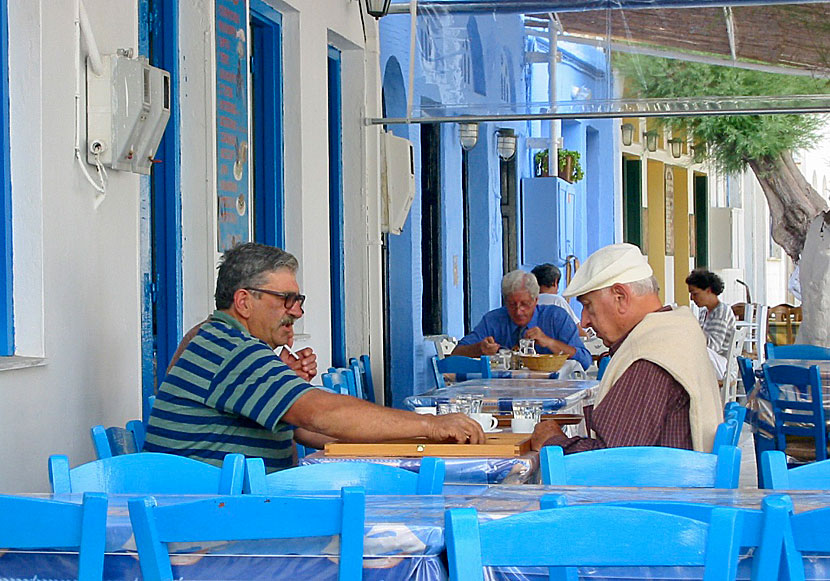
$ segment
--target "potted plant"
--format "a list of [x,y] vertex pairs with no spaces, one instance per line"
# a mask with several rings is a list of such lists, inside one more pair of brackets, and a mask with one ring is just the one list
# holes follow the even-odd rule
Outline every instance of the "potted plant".
[[584,173],[579,162],[580,158],[580,153],[574,150],[558,149],[558,176],[568,182],[573,183],[580,181],[584,177]]

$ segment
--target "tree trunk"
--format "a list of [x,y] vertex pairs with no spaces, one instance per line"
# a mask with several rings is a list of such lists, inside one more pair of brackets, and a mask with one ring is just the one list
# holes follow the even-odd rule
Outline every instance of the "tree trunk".
[[791,152],[785,151],[778,156],[747,160],[762,188],[769,205],[772,228],[772,237],[795,262],[799,261],[809,227],[813,218],[826,209],[826,204],[819,194],[812,188],[793,161]]
[[[772,226],[772,237],[799,266],[802,299],[803,321],[797,338],[798,342],[830,347],[830,297],[827,284],[830,279],[830,238],[824,233],[830,230],[830,212],[816,218],[827,209],[826,203],[810,185],[793,161],[791,153],[787,151],[776,157],[768,157],[748,162],[761,185],[769,206]],[[804,247],[810,231],[810,248]]]

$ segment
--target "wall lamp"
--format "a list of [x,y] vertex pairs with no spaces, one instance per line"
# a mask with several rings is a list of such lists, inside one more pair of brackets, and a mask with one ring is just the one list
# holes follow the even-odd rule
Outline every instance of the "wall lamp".
[[505,128],[497,130],[497,150],[500,158],[505,161],[510,160],[516,152],[517,138],[513,129]]
[[475,147],[478,137],[478,123],[459,123],[459,137],[461,146],[463,150],[468,151]]
[[657,149],[657,144],[658,134],[656,130],[650,130],[643,133],[645,139],[646,149],[650,152],[655,152]]
[[682,145],[683,141],[678,138],[673,138],[668,140],[669,146],[670,144],[671,154],[673,158],[680,158],[682,151]]
[[622,139],[622,144],[625,146],[629,146],[633,143],[634,125],[630,123],[625,123],[621,125]]
[[369,14],[377,19],[387,15],[389,8],[391,0],[366,0],[366,9]]

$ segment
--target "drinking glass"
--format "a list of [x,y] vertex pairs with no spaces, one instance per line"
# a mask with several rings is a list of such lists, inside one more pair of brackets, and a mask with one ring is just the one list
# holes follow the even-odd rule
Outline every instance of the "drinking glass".
[[437,406],[437,411],[438,415],[442,415],[454,413],[459,413],[459,408],[457,403],[445,402],[439,402]]

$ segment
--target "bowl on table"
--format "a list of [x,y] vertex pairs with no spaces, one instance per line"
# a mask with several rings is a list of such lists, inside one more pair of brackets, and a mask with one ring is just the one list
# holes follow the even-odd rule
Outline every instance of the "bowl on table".
[[521,355],[522,364],[529,369],[534,371],[555,372],[560,369],[568,358],[568,354],[547,354]]

